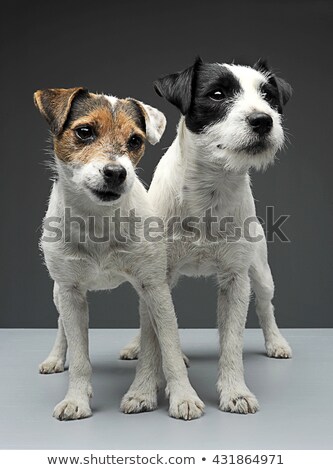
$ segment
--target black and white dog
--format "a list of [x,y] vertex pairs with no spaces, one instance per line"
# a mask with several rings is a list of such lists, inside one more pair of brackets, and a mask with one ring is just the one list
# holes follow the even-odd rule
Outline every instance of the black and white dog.
[[[273,162],[276,154],[284,145],[284,133],[282,125],[282,109],[291,96],[291,86],[271,72],[264,61],[260,61],[252,67],[230,64],[204,63],[198,58],[194,65],[181,72],[169,75],[156,81],[155,86],[157,93],[176,106],[182,113],[176,138],[158,165],[148,194],[159,214],[167,221],[173,218],[200,220],[201,237],[193,242],[183,224],[179,226],[172,244],[168,245],[168,260],[169,282],[174,287],[180,275],[197,276],[216,276],[218,284],[218,306],[217,315],[220,339],[219,375],[217,384],[220,410],[242,413],[255,413],[259,406],[256,398],[248,389],[244,380],[242,353],[242,342],[250,297],[251,287],[255,293],[257,312],[264,335],[268,357],[291,358],[291,348],[281,334],[276,324],[272,302],[274,285],[267,259],[266,239],[261,225],[257,221],[255,207],[250,185],[249,168],[264,169]],[[230,221],[222,232],[210,227],[210,231],[217,238],[213,243],[202,233],[207,233],[207,210],[211,220]],[[137,337],[121,351],[121,357],[130,359],[136,357],[139,351],[139,337]],[[234,235],[236,228],[242,228],[241,236],[228,242],[228,236]],[[245,227],[249,219],[257,222],[249,224],[247,234]],[[150,358],[156,361],[160,358]]]

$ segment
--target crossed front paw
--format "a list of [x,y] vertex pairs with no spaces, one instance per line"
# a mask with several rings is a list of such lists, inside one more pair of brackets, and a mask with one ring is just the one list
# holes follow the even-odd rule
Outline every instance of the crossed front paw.
[[86,418],[92,415],[92,412],[89,403],[88,399],[66,398],[56,405],[53,414],[53,416],[59,420],[63,421],[64,420],[74,420]]

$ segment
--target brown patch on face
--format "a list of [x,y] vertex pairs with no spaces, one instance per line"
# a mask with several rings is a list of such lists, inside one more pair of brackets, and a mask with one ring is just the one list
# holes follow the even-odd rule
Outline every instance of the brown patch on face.
[[[130,100],[119,100],[113,105],[102,95],[94,95],[90,94],[75,101],[69,115],[67,124],[62,133],[54,138],[54,146],[57,157],[65,162],[87,163],[93,160],[103,160],[106,164],[116,156],[127,155],[136,166],[143,155],[145,147],[144,142],[145,138],[144,117]],[[91,129],[93,135],[92,139],[82,140],[78,135],[79,129],[83,127]]]
[[69,114],[74,98],[81,94],[87,93],[86,89],[82,87],[76,87],[74,88],[64,89],[60,88],[54,89],[39,90],[34,93],[34,102],[36,106],[47,121],[50,126],[51,131],[56,135],[61,132]]

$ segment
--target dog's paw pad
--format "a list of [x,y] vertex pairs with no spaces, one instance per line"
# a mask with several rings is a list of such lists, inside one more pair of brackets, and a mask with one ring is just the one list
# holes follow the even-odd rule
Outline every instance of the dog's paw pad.
[[267,356],[273,358],[275,358],[288,359],[292,357],[292,352],[291,348],[288,343],[284,340],[280,341],[267,343],[266,346]]
[[222,394],[220,400],[220,404],[219,406],[220,410],[228,412],[243,414],[256,413],[259,409],[259,404],[255,396],[249,392],[250,393],[239,393],[227,395]]
[[89,403],[83,400],[65,399],[59,403],[54,409],[53,416],[59,420],[73,420],[85,418],[91,416],[92,412],[90,408]]
[[54,358],[50,358],[48,359],[47,359],[39,365],[39,372],[42,374],[49,374],[60,373],[64,371],[64,362],[62,359]]
[[192,397],[184,397],[176,400],[171,398],[170,403],[169,413],[171,417],[179,419],[187,420],[191,420],[196,419],[202,416],[204,412],[205,405],[199,398],[197,395]]
[[128,414],[144,412],[156,410],[157,406],[157,400],[156,393],[152,394],[134,393],[127,393],[122,399],[120,408],[123,413]]

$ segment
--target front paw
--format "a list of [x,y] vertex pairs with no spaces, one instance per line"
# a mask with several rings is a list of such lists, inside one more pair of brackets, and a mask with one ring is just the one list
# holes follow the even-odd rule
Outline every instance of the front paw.
[[59,373],[64,371],[64,360],[56,357],[52,357],[48,358],[39,365],[39,372],[42,374],[48,374]]
[[292,352],[291,348],[287,342],[283,337],[267,342],[266,343],[266,350],[268,357],[275,358],[287,359],[292,357]]
[[169,395],[170,404],[169,409],[169,415],[174,418],[188,420],[196,419],[202,416],[204,412],[205,405],[201,400],[196,393],[194,389],[192,389],[187,392],[179,391],[173,391],[167,390],[167,395]]
[[236,388],[232,390],[222,390],[220,394],[220,401],[219,406],[220,410],[228,412],[243,414],[254,413],[259,410],[259,404],[255,396],[246,388],[242,388],[238,389]]
[[156,410],[157,406],[157,392],[152,392],[132,391],[128,391],[124,396],[121,402],[120,408],[123,413],[128,414],[144,412]]
[[66,398],[58,404],[55,408],[53,413],[53,417],[57,418],[59,420],[73,420],[86,418],[92,415],[92,412],[89,404],[89,400],[82,398],[83,399],[71,398]]

